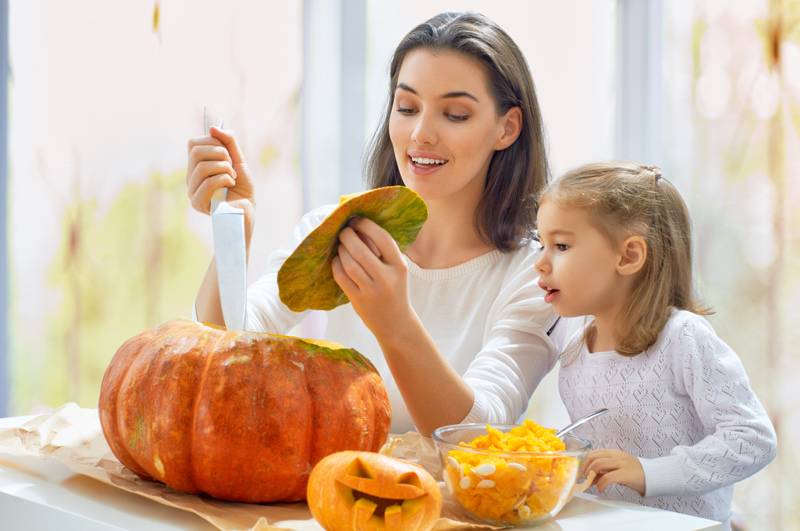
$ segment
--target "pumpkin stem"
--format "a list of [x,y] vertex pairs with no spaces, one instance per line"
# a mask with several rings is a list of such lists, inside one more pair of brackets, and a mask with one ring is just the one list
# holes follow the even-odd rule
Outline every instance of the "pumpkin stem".
[[381,448],[378,453],[382,455],[391,457],[395,447],[399,443],[400,439],[392,437],[388,440]]

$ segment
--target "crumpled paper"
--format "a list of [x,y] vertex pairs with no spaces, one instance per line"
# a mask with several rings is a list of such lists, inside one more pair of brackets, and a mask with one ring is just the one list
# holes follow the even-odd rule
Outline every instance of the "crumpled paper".
[[[324,531],[311,514],[306,502],[263,504],[252,504],[224,501],[201,495],[185,494],[160,483],[147,481],[138,477],[118,461],[105,440],[99,420],[98,410],[81,408],[76,403],[67,403],[49,414],[35,417],[20,427],[0,428],[0,453],[41,459],[54,458],[66,465],[74,472],[95,478],[103,482],[163,504],[195,513],[222,531],[262,531],[273,530]],[[439,483],[443,500],[442,514],[433,531],[449,531],[473,529],[499,529],[494,527],[474,522],[463,515],[442,482],[442,470],[432,440],[413,431],[393,438],[392,456],[419,464],[429,471]]]

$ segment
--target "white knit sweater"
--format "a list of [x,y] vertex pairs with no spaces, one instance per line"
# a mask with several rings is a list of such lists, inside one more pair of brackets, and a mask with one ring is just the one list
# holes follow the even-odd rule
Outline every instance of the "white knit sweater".
[[576,429],[574,433],[591,441],[593,448],[616,448],[638,457],[645,473],[646,491],[644,499],[630,488],[617,485],[609,486],[601,496],[721,521],[729,526],[734,484],[759,471],[775,457],[777,449],[776,435],[770,419],[749,385],[749,380],[737,355],[719,339],[705,318],[686,311],[674,311],[654,345],[639,355],[626,357],[613,352],[589,353],[585,347],[579,351],[575,348],[582,334],[582,330],[568,343],[559,375],[560,394],[571,418],[575,419],[603,407],[609,408],[608,413]]

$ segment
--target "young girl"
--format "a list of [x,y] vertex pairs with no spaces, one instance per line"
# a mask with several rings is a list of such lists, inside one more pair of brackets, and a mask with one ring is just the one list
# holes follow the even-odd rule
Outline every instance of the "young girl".
[[768,416],[752,390],[739,358],[716,334],[702,315],[708,313],[693,296],[690,217],[686,206],[676,189],[654,168],[632,162],[594,163],[569,172],[542,192],[536,225],[543,253],[535,263],[547,301],[563,317],[591,316],[562,353],[559,385],[561,396],[572,420],[605,406],[610,412],[574,430],[592,443],[595,449],[587,460],[584,473],[596,472],[595,488],[604,496],[721,521],[729,528],[734,484],[765,467],[776,456],[776,435]]
[[[407,33],[391,59],[389,92],[383,120],[370,147],[366,168],[369,188],[401,184],[415,190],[428,204],[429,216],[416,240],[403,255],[389,234],[369,219],[361,218],[340,233],[339,256],[333,262],[333,276],[352,303],[329,312],[326,339],[354,348],[371,359],[384,379],[392,405],[392,432],[401,433],[416,428],[425,435],[441,425],[462,422],[514,423],[525,411],[531,394],[545,374],[554,367],[565,331],[555,325],[559,318],[545,302],[533,266],[539,246],[532,242],[534,197],[549,178],[542,120],[528,66],[520,50],[505,32],[485,17],[471,13],[442,13]],[[227,186],[229,203],[245,210],[246,242],[250,245],[255,208],[252,177],[233,132],[212,127],[210,135],[190,140],[187,183],[193,207],[206,214],[213,191]],[[272,255],[267,272],[248,289],[246,330],[286,333],[306,315],[290,311],[279,299],[276,277],[281,265],[299,243],[334,209],[335,204],[304,215],[285,246]],[[213,261],[196,298],[196,317],[207,322],[223,324]]]

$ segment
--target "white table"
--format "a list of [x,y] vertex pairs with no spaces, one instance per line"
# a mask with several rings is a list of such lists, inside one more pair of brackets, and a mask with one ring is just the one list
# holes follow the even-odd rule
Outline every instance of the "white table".
[[[65,465],[54,459],[41,460],[0,453],[0,530],[5,531],[58,529],[62,531],[107,531],[111,530],[160,531],[213,531],[218,529],[202,518],[190,512],[171,507],[73,472]],[[595,531],[609,529],[617,531],[631,530],[664,531],[716,531],[722,529],[722,523],[627,503],[607,500],[583,494],[574,497],[555,519],[533,527],[519,528],[534,531]],[[0,418],[0,427],[20,426],[32,417]]]

